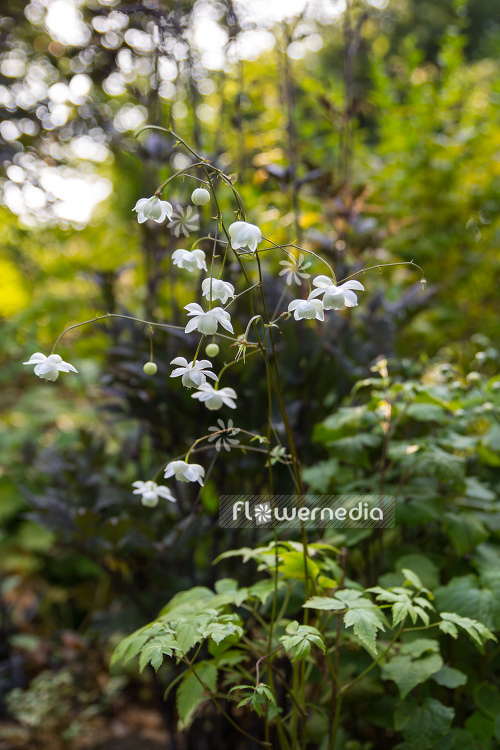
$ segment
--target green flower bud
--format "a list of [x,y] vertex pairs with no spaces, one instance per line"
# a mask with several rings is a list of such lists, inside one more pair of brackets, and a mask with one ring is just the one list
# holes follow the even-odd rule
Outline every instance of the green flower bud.
[[210,195],[209,191],[203,188],[198,188],[193,191],[191,198],[193,204],[198,206],[205,205],[210,202]]
[[214,343],[211,343],[206,346],[205,353],[210,357],[214,357],[218,355],[220,350],[218,345]]
[[149,362],[145,364],[144,363],[143,369],[145,374],[148,375],[152,375],[156,374],[157,370],[157,365],[153,362]]

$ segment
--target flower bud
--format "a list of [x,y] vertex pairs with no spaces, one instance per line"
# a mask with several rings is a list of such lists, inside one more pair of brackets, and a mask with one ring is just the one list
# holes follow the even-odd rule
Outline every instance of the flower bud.
[[193,204],[198,206],[205,205],[210,202],[210,195],[209,191],[203,188],[198,188],[193,191],[191,198]]
[[157,365],[153,362],[149,362],[145,364],[144,363],[143,369],[145,374],[148,375],[152,375],[156,374],[157,370]]
[[220,350],[218,345],[214,343],[211,343],[206,346],[205,351],[208,357],[214,357],[218,355]]

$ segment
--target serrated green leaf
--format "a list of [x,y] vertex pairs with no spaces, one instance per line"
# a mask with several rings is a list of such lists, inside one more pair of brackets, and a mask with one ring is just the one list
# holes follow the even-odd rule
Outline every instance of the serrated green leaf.
[[376,638],[377,630],[385,630],[384,622],[380,612],[374,608],[356,608],[347,610],[344,616],[344,623],[346,627],[353,627],[354,633],[372,653],[377,653],[376,642]]
[[[308,656],[311,650],[312,645],[315,645],[325,653],[325,645],[323,637],[320,632],[315,627],[301,625],[297,628],[298,623],[295,621],[287,627],[287,631],[294,634],[282,636],[280,640],[286,650],[294,652],[293,660],[297,660],[302,659]],[[288,630],[291,626],[295,629]]]
[[[200,707],[209,697],[205,690],[194,673],[191,671],[185,673],[185,676],[177,690],[176,699],[177,708],[179,716],[179,729],[182,730],[188,728],[194,719]],[[217,668],[213,662],[204,661],[194,665],[194,669],[198,676],[211,692],[215,691],[217,679]]]
[[480,646],[487,640],[491,639],[496,641],[497,640],[493,633],[481,623],[473,619],[459,616],[458,614],[454,613],[441,612],[440,617],[442,618],[443,622],[450,623],[463,630]]
[[198,644],[201,640],[201,636],[198,630],[198,623],[195,619],[179,618],[179,620],[172,622],[171,626],[176,635],[176,639],[183,654],[187,654],[192,647]]
[[319,610],[334,611],[342,611],[346,608],[346,604],[333,597],[312,596],[303,606],[305,608],[310,608]]
[[401,572],[402,572],[405,577],[405,583],[408,582],[415,588],[419,591],[424,588],[422,582],[417,574],[407,568],[403,568]]

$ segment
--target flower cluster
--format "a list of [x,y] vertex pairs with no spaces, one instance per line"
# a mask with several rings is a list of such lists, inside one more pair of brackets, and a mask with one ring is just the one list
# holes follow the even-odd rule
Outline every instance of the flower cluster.
[[[320,275],[313,280],[312,284],[317,288],[311,292],[306,300],[295,300],[291,302],[288,307],[288,312],[293,313],[295,320],[304,319],[316,319],[324,321],[324,310],[339,310],[345,307],[354,307],[358,305],[357,296],[353,290],[364,291],[364,287],[359,281],[353,280],[347,281],[340,285],[336,285],[334,280],[324,275]],[[323,300],[317,299],[323,294]]]
[[[171,379],[180,377],[183,387],[194,390],[192,397],[212,412],[225,407],[236,409],[237,394],[232,387],[219,387],[219,377],[214,373],[212,362],[207,359],[198,359],[198,353],[204,336],[228,336],[219,332],[219,327],[234,335],[233,325],[227,307],[237,297],[234,285],[220,278],[225,264],[225,254],[219,278],[214,274],[213,261],[218,256],[214,254],[210,275],[201,281],[201,296],[207,301],[208,309],[204,309],[198,302],[191,302],[184,306],[189,319],[184,328],[185,333],[198,332],[202,336],[192,361],[180,355],[170,362],[175,366],[170,375]],[[319,275],[312,282],[313,289],[306,299],[295,299],[288,304],[288,311],[296,320],[309,319],[324,320],[326,310],[337,310],[358,305],[356,292],[365,290],[360,281],[350,280],[338,285],[333,277]],[[162,186],[152,197],[139,199],[134,208],[140,225],[148,220],[161,224],[167,219],[177,237],[182,232],[187,236],[197,224],[202,207],[210,203],[211,193],[202,186],[192,191],[191,200],[197,211],[191,207],[175,212],[169,202],[161,199]],[[263,238],[259,227],[246,221],[238,220],[228,226],[226,252],[230,247],[241,265],[240,255],[256,254]],[[25,364],[34,366],[35,375],[47,380],[56,381],[60,372],[78,372],[72,365],[63,361],[58,354],[45,355],[37,351]],[[175,504],[175,498],[170,489],[151,480],[143,481],[138,480],[132,484],[134,495],[140,495],[142,505],[152,508],[157,506],[161,498]],[[203,486],[205,471],[201,465],[178,459],[169,462],[164,469],[164,479],[174,478],[179,482],[196,482]],[[196,247],[190,250],[179,248],[172,253],[172,265],[189,273],[208,272],[205,251]],[[301,252],[297,261],[289,252],[289,260],[281,262],[280,276],[285,276],[286,284],[309,282],[310,274],[305,271],[311,264]],[[209,428],[213,435],[207,437],[209,442],[216,440],[216,449],[230,449],[230,445],[237,445],[240,440],[230,438],[239,432],[230,419],[226,429],[223,421],[218,419],[219,427]],[[251,324],[262,316],[256,314],[249,322],[245,333],[234,340],[239,346],[235,362],[243,355],[243,361],[247,346],[258,346],[247,340]],[[154,376],[158,369],[153,360],[153,351],[151,338],[151,360],[142,367],[146,375]],[[207,356],[216,357],[219,353],[219,347],[213,339],[205,348]],[[154,323],[147,323],[151,334]],[[277,327],[275,321],[267,325]],[[186,454],[187,460],[194,446]],[[226,370],[225,364],[219,376]]]

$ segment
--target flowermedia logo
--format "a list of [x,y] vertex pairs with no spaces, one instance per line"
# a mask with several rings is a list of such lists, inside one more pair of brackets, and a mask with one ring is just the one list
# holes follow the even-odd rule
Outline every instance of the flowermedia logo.
[[395,501],[393,496],[387,495],[329,495],[295,495],[247,496],[224,495],[220,497],[219,510],[219,521],[222,528],[299,528],[303,525],[312,528],[334,527],[339,528],[386,528],[395,526]]

